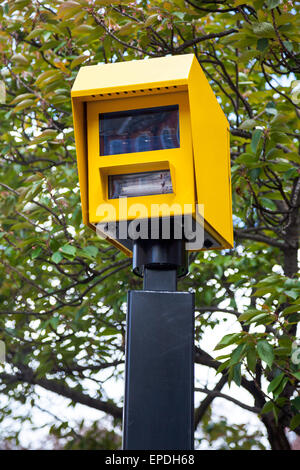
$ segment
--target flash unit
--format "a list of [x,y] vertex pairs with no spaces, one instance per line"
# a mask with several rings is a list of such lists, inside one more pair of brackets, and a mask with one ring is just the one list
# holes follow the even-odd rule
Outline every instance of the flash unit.
[[170,170],[162,170],[160,171],[154,171],[117,175],[110,175],[108,178],[108,185],[109,199],[114,199],[122,197],[133,197],[154,195],[172,193],[173,191]]

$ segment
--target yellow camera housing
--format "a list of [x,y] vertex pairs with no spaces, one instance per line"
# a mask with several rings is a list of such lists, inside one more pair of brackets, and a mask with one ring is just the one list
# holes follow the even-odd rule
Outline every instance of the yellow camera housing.
[[[233,238],[229,133],[228,122],[194,54],[183,55],[82,67],[79,71],[71,92],[83,222],[94,229],[104,222],[129,221],[136,217],[136,204],[144,204],[146,217],[189,216],[205,229],[204,246],[200,249],[216,249],[233,248]],[[131,257],[131,245],[121,240],[104,235],[109,241]],[[148,179],[154,182],[147,193],[135,193],[140,188],[146,189],[143,181]],[[104,215],[103,208],[108,204],[114,208],[113,215]],[[132,191],[127,199],[125,211],[122,191]],[[144,218],[142,210],[139,217]]]

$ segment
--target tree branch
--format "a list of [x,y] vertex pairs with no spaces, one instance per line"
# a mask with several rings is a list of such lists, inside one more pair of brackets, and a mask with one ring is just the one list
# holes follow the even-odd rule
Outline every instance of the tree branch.
[[238,30],[234,28],[232,28],[228,30],[220,33],[212,33],[187,41],[178,47],[174,49],[174,53],[177,54],[181,53],[181,52],[187,48],[195,45],[199,43],[210,39],[214,39],[224,37],[234,33],[238,32]]
[[283,249],[285,248],[285,244],[283,241],[277,240],[274,239],[266,236],[253,234],[254,233],[249,233],[245,230],[246,231],[235,230],[234,233],[235,237],[239,239],[243,239],[256,241],[264,243],[278,248]]
[[[221,393],[217,387],[214,388],[216,389],[210,390],[206,388],[195,388],[195,392],[196,391],[207,394],[211,399],[213,399],[217,397],[223,398],[234,403],[244,409],[251,412],[256,414],[260,413],[261,409],[257,407],[254,406],[252,407],[241,402],[233,397],[230,396],[226,394]],[[224,378],[223,376],[222,379]]]
[[[210,392],[212,393],[207,394],[207,396],[202,402],[198,408],[195,412],[194,421],[194,428],[196,429],[201,421],[205,413],[212,402],[217,395],[226,383],[227,381],[227,375],[223,375],[220,380],[215,387],[216,388]],[[200,389],[195,388],[196,392]]]
[[47,390],[72,400],[72,401],[98,410],[108,414],[117,419],[122,419],[122,409],[111,403],[105,402],[101,400],[90,397],[76,390],[71,388],[60,382],[43,378],[39,379],[35,378],[33,373],[30,369],[25,371],[14,375],[3,373],[0,374],[0,378],[10,383],[21,382],[25,382],[34,385],[38,385]]

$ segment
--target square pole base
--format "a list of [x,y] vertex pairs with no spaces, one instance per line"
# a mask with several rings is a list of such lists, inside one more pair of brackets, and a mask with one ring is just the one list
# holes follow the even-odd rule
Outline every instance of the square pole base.
[[130,291],[128,295],[128,302],[126,358],[125,398],[123,429],[123,449],[128,450],[193,450],[194,380],[194,295],[186,292],[146,291]]

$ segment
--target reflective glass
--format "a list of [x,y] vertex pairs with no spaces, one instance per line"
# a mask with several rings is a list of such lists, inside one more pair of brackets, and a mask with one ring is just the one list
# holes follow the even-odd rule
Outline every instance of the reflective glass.
[[100,156],[150,151],[157,150],[177,148],[180,146],[179,129],[179,109],[178,105],[131,110],[99,114],[100,152]]

